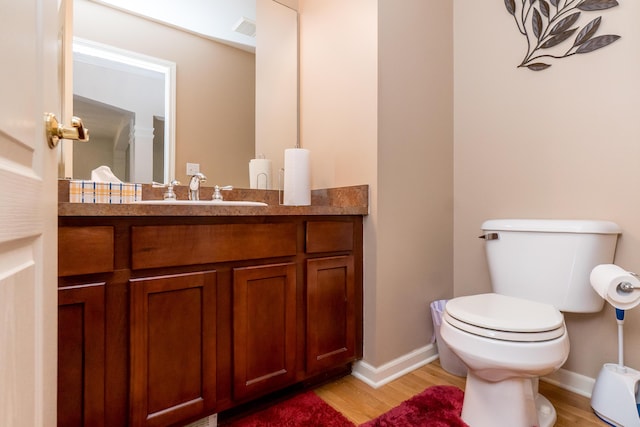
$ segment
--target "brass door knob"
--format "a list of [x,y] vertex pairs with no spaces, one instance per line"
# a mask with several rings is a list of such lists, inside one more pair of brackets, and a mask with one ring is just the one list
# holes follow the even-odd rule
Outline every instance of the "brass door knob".
[[78,117],[72,117],[71,123],[70,127],[60,124],[54,113],[45,113],[45,119],[47,139],[49,147],[54,148],[56,147],[60,139],[76,140],[83,142],[89,142],[89,130],[83,126],[82,120]]

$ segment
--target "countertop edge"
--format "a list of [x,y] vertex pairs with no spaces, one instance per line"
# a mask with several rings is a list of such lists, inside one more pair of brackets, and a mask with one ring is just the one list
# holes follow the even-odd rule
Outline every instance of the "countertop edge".
[[[227,200],[252,200],[265,202],[269,206],[215,206],[199,205],[195,206],[179,205],[114,204],[96,203],[72,203],[59,200],[68,200],[68,190],[65,195],[65,181],[61,180],[59,191],[58,216],[63,217],[92,216],[96,217],[103,216],[153,216],[158,217],[165,216],[190,216],[194,217],[207,216],[222,217],[227,216],[311,216],[368,215],[369,211],[368,194],[369,190],[368,185],[363,185],[325,189],[312,190],[311,206],[289,206],[278,204],[278,190],[257,190],[235,189],[228,193]],[[156,193],[147,192],[143,189],[143,200],[161,199]]]
[[171,206],[124,204],[85,204],[63,202],[58,204],[58,216],[289,216],[348,215],[368,215],[368,207],[307,206],[205,206],[201,205],[195,206]]

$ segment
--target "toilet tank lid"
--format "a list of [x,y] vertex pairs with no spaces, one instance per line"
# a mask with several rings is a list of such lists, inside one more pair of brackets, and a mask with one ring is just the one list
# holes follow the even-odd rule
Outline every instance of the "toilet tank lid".
[[522,231],[545,232],[570,233],[620,234],[622,230],[615,222],[600,220],[571,220],[549,219],[492,219],[484,222],[482,225],[482,231]]

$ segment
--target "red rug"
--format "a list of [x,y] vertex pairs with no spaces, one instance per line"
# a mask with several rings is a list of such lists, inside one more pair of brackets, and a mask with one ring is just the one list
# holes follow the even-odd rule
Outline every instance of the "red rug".
[[[460,419],[464,392],[455,386],[434,386],[427,389],[375,419],[361,425],[360,427],[469,427]],[[232,427],[356,427],[353,423],[325,402],[313,392],[309,391],[229,424],[221,424]]]
[[451,386],[433,386],[404,402],[379,417],[364,424],[361,427],[435,427],[468,427],[460,417],[464,394],[459,388]]
[[225,426],[234,427],[334,427],[354,427],[354,424],[325,402],[313,392],[309,391],[291,398],[248,416],[228,424],[220,424]]

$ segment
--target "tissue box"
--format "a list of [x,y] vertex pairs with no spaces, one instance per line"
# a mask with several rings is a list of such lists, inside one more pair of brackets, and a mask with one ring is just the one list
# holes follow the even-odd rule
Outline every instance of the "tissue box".
[[131,202],[142,200],[142,185],[130,183],[117,183],[99,182],[80,180],[70,180],[69,199],[70,203],[97,203],[116,204],[133,203]]

